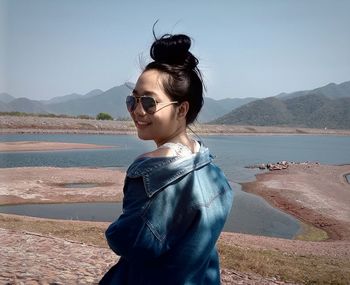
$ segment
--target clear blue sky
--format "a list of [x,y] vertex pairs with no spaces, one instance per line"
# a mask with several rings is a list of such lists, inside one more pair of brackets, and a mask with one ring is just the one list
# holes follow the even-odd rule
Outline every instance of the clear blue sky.
[[209,0],[195,1],[186,0],[170,1],[150,0],[146,1],[78,0],[0,0],[0,92],[6,92],[16,97],[26,97],[34,99],[47,99],[72,93],[84,94],[96,88],[105,90],[128,81],[135,81],[140,71],[139,57],[148,62],[149,47],[152,42],[152,25],[159,18],[156,33],[186,33],[194,39],[192,52],[200,58],[200,67],[204,74],[208,91],[207,96],[218,99],[230,97],[268,97],[284,92],[313,89],[332,82],[339,83],[350,80],[350,0],[241,0],[213,1]]

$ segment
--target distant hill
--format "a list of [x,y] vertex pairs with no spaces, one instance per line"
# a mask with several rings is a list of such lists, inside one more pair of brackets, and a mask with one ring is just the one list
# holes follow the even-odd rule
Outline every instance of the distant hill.
[[73,94],[70,94],[62,96],[54,97],[48,100],[41,100],[40,102],[46,105],[50,104],[61,103],[76,99],[77,99],[83,96],[83,95],[75,93],[71,93]]
[[293,98],[310,94],[320,94],[332,99],[350,97],[350,81],[348,81],[340,84],[330,83],[322,87],[317,88],[312,90],[303,91],[299,91],[291,93],[282,93],[274,97],[284,100]]
[[[276,96],[263,99],[251,98],[231,98],[216,100],[209,97],[204,98],[205,103],[199,116],[198,121],[202,123],[238,124],[247,125],[272,126],[276,125],[330,128],[349,128],[349,115],[350,81],[339,84],[331,83],[325,86],[312,90],[289,93],[283,93]],[[104,92],[98,89],[93,90],[84,95],[74,93],[42,101],[37,101],[24,98],[17,98],[5,93],[0,93],[0,112],[6,112],[17,111],[29,113],[49,113],[69,115],[87,115],[95,117],[99,112],[107,112],[115,118],[129,118],[125,105],[125,98],[134,87],[134,83],[126,83],[122,85],[114,87]]]
[[101,112],[107,112],[115,118],[123,118],[129,115],[125,106],[125,98],[130,92],[130,90],[125,84],[120,86],[114,87],[102,93],[96,90],[92,93],[90,92],[86,95],[70,100],[58,103],[48,104],[46,106],[47,110],[51,113],[59,114],[76,115],[86,115],[95,116]]
[[323,128],[327,128],[350,129],[350,97],[331,99],[322,94],[310,94],[302,96],[295,97],[288,99],[280,99],[275,97],[271,97],[254,101],[249,103],[234,110],[218,119],[211,122],[217,124],[253,125],[260,126],[287,126],[300,127]]
[[103,91],[99,89],[95,89],[89,92],[84,95],[82,95],[86,98],[93,97],[93,96],[97,96],[103,93]]
[[[72,115],[76,116],[81,115],[97,116],[96,115],[101,112],[106,112],[110,114],[115,118],[124,118],[129,116],[125,106],[125,98],[134,86],[134,84],[128,82],[123,85],[112,88],[104,92],[98,89],[93,90],[84,95],[74,93],[67,95],[56,97],[49,100],[36,101],[28,99],[20,105],[18,101],[10,104],[11,105],[0,102],[0,112],[20,111],[29,113],[34,112],[47,113]],[[205,103],[200,114],[198,121],[202,123],[210,121],[238,107],[254,100],[257,98],[230,98],[217,100],[207,97],[204,98]],[[8,100],[10,102],[15,98],[11,96]]]
[[84,97],[85,98],[87,98],[99,95],[103,93],[103,91],[99,89],[95,89],[91,91],[84,95],[79,94],[75,93],[70,94],[62,96],[55,97],[48,100],[44,100],[40,101],[42,103],[47,105],[50,104],[62,103],[67,102],[71,100],[80,99]]
[[255,100],[258,98],[230,98],[218,100],[213,99],[209,97],[205,97],[204,100],[204,104],[200,113],[198,119],[199,122],[204,123],[211,121],[229,112],[230,111],[250,102]]
[[17,98],[8,103],[1,103],[0,101],[0,111],[3,112],[11,112],[16,111],[20,112],[33,113],[41,113],[43,114],[48,113],[46,109],[44,104],[43,104],[39,101],[32,100],[25,98]]
[[8,103],[15,99],[16,99],[16,98],[7,93],[0,93],[0,102]]

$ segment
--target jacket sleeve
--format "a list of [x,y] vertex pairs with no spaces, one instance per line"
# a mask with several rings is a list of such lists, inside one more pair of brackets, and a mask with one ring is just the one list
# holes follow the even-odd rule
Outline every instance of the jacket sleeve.
[[124,187],[123,212],[121,216],[109,226],[106,232],[107,241],[110,247],[117,255],[121,256],[130,261],[135,260],[150,260],[159,256],[162,252],[163,244],[150,230],[146,222],[143,217],[143,213],[150,203],[150,200],[147,196],[144,189],[142,178],[128,178],[127,176]]

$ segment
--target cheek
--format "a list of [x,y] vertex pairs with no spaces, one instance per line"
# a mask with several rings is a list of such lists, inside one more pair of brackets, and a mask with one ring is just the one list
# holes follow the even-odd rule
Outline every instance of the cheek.
[[173,128],[176,124],[175,112],[171,111],[172,112],[166,111],[168,112],[163,112],[160,114],[156,114],[158,115],[154,117],[154,120],[155,124],[159,126],[160,128],[169,129],[169,130]]

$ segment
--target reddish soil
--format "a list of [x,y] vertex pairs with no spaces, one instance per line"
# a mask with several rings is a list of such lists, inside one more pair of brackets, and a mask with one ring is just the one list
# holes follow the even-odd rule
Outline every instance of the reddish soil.
[[313,164],[299,164],[297,165],[290,165],[287,169],[269,172],[257,175],[256,181],[243,184],[243,190],[253,193],[263,197],[273,205],[295,216],[304,221],[324,230],[328,233],[331,240],[350,240],[350,185],[344,176],[350,172],[350,165],[337,166]]
[[[24,167],[22,168],[6,168],[0,169],[0,204],[46,203],[81,202],[116,201],[121,201],[122,197],[122,190],[125,174],[119,170],[90,168],[66,168],[44,167]],[[69,183],[88,184],[92,184],[92,187],[76,188],[68,188],[64,186]]]
[[19,141],[15,142],[0,142],[0,152],[10,152],[33,151],[43,151],[62,150],[85,149],[108,148],[115,147],[113,146],[105,146],[92,144],[74,143],[55,142],[33,141]]

